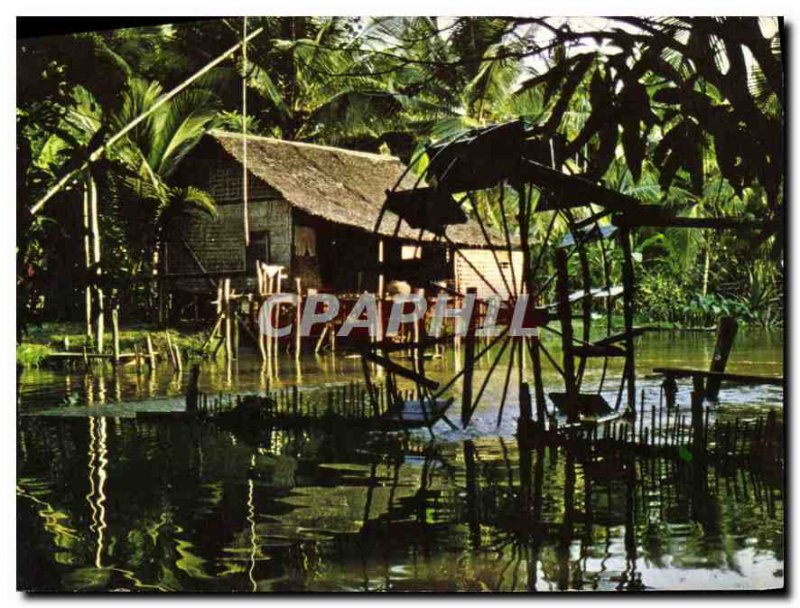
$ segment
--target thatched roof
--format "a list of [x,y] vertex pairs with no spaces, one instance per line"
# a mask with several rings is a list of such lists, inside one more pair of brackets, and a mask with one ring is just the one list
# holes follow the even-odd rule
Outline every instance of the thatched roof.
[[[372,233],[386,197],[386,191],[392,189],[405,170],[404,164],[394,157],[319,145],[294,142],[258,136],[248,136],[247,151],[249,172],[279,192],[292,205],[311,215],[335,223],[357,227]],[[448,226],[447,235],[456,244],[468,246],[485,246],[486,242],[477,223],[471,222],[465,224]],[[238,163],[243,163],[242,134],[214,130],[209,135]],[[393,235],[397,219],[396,215],[386,212],[380,227],[380,233],[389,236]],[[402,222],[398,237],[417,241],[420,232]],[[413,188],[415,176],[405,175],[401,185],[406,188]],[[433,235],[426,233],[423,238],[430,239]]]

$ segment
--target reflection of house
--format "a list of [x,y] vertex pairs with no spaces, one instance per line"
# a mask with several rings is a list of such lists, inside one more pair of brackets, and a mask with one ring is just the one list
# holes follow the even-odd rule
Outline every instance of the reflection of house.
[[[399,278],[424,287],[424,279],[454,279],[454,256],[450,246],[428,240],[419,244],[419,233],[403,223],[395,234],[396,215],[386,214],[377,235],[375,225],[388,189],[392,189],[406,168],[394,157],[254,136],[247,137],[249,247],[244,242],[245,219],[242,189],[244,149],[242,135],[215,130],[203,139],[181,165],[177,181],[208,190],[216,201],[219,216],[213,219],[198,213],[172,226],[167,238],[166,271],[172,292],[208,292],[213,281],[228,276],[239,290],[254,286],[256,261],[283,266],[290,281],[283,286],[292,290],[295,278],[301,278],[303,286],[341,293],[376,290],[381,269],[387,282]],[[479,227],[472,223],[450,226],[447,235],[465,256],[483,258],[485,241]],[[383,241],[383,266],[378,265],[380,241]],[[410,175],[402,178],[409,188],[415,183]],[[496,285],[502,285],[502,279],[497,276]]]

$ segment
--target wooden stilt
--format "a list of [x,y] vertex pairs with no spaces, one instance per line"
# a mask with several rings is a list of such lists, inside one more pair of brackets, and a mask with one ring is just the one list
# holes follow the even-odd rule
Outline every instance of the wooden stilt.
[[153,347],[152,340],[149,332],[146,336],[146,340],[147,358],[149,369],[151,373],[155,370],[156,363],[155,354]]
[[[275,293],[277,294],[281,293],[282,287],[282,281],[283,277],[282,272],[282,267],[278,267],[275,278]],[[274,306],[274,326],[276,329],[280,326],[281,310],[281,306],[279,303]],[[276,331],[274,338],[274,351],[276,358],[280,348],[279,343],[279,338]]]
[[[467,322],[466,334],[464,341],[464,371],[462,379],[462,393],[461,416],[462,427],[466,428],[471,417],[472,411],[472,383],[474,368],[475,330],[474,314],[471,314]],[[467,288],[467,294],[477,296],[477,289],[473,287]],[[474,309],[470,312],[474,313]]]
[[85,297],[85,334],[88,339],[93,338],[92,317],[92,296],[91,277],[92,251],[90,225],[89,188],[88,184],[84,181],[83,192],[83,219],[84,241],[84,256],[86,274]]
[[[730,316],[720,317],[717,328],[716,342],[713,356],[710,367],[710,371],[715,372],[724,372],[726,367],[727,361],[732,348],[737,331],[737,322],[735,317]],[[705,398],[716,401],[720,387],[721,380],[717,378],[709,378],[706,385]]]
[[634,346],[634,294],[635,280],[630,238],[630,230],[626,227],[621,227],[619,231],[619,237],[622,249],[622,269],[623,297],[623,305],[625,332],[625,348],[626,352],[624,369],[627,393],[627,400],[626,411],[635,412],[636,382]]
[[224,344],[226,361],[230,362],[232,358],[232,326],[230,302],[230,279],[226,278],[223,282],[223,303],[224,325]]
[[191,370],[186,396],[186,412],[196,412],[198,407],[199,387],[199,377],[200,369],[198,365],[194,365]]
[[385,256],[384,243],[383,239],[379,239],[378,246],[378,263],[380,269],[378,279],[378,286],[376,295],[377,305],[377,326],[374,333],[374,339],[380,342],[383,338],[383,316],[382,305],[385,287],[384,283],[385,279],[383,272],[384,256]]
[[301,352],[301,330],[300,326],[301,322],[302,300],[301,278],[295,278],[296,303],[295,326],[295,358],[299,360]]
[[577,398],[577,393],[573,349],[573,336],[571,307],[569,299],[569,292],[567,262],[567,254],[565,249],[557,249],[556,254],[556,270],[557,274],[556,285],[558,304],[557,309],[562,331],[562,365],[564,376],[568,422],[574,422],[578,421]]
[[165,330],[164,335],[165,335],[166,349],[167,349],[170,362],[174,370],[177,371],[177,365],[175,359],[171,337],[168,330]]
[[174,358],[176,366],[176,371],[180,374],[182,371],[182,360],[180,350],[177,344],[175,344],[172,346],[174,353]]
[[90,177],[90,195],[89,199],[90,205],[90,214],[94,272],[95,280],[96,324],[95,336],[96,351],[102,354],[104,346],[104,294],[101,286],[102,276],[102,271],[100,266],[101,260],[101,249],[99,219],[99,215],[96,182]]
[[119,325],[119,307],[115,306],[112,310],[112,332],[113,354],[113,361],[115,365],[118,365],[120,360]]
[[520,399],[520,421],[529,422],[532,417],[532,410],[531,397],[528,383],[522,382],[520,385],[519,401]]

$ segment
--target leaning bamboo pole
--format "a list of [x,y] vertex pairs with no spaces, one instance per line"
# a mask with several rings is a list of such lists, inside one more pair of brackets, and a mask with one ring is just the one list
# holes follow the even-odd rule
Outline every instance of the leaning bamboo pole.
[[87,159],[76,168],[68,172],[33,205],[30,210],[31,215],[38,213],[46,203],[76,176],[80,174],[92,164],[102,157],[104,153],[168,101],[226,59],[246,43],[262,33],[265,28],[259,28],[200,69],[187,79],[159,98],[152,106],[129,123],[90,153]]

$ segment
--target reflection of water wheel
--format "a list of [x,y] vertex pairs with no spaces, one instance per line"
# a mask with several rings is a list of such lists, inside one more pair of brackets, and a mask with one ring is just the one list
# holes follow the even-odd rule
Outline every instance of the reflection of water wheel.
[[[441,384],[425,376],[425,354],[440,338],[421,337],[412,345],[418,352],[410,368],[392,360],[391,354],[398,348],[386,339],[373,342],[364,356],[386,370],[392,404],[400,408],[402,400],[394,389],[396,375],[415,382],[422,407],[434,408],[461,380],[462,422],[465,426],[497,377],[500,384],[498,425],[508,404],[518,403],[522,417],[532,417],[528,387],[533,385],[537,419],[543,419],[548,411],[547,388],[553,405],[571,420],[606,417],[633,405],[634,388],[632,306],[632,267],[627,231],[611,224],[610,210],[573,197],[563,180],[576,180],[550,168],[551,146],[530,138],[522,123],[518,121],[462,134],[432,146],[410,162],[409,171],[388,194],[375,230],[382,236],[415,229],[419,241],[449,251],[452,259],[471,276],[478,293],[501,301],[496,321],[501,333],[474,347],[471,329],[464,340],[464,368]],[[389,278],[408,277],[429,291],[442,272],[438,265],[426,263],[424,248],[422,259],[384,263],[382,270]],[[510,337],[509,326],[515,301],[526,298],[525,328],[536,330],[526,337]],[[483,265],[477,263],[473,251],[457,246],[459,230],[482,235]],[[615,301],[624,298],[625,331],[616,334],[613,329]],[[544,386],[548,366],[558,375],[560,387]],[[479,366],[484,372],[476,391],[472,387]],[[466,297],[464,293],[447,289],[454,297]],[[590,183],[578,180],[580,187]],[[410,180],[411,171],[419,176]]]

